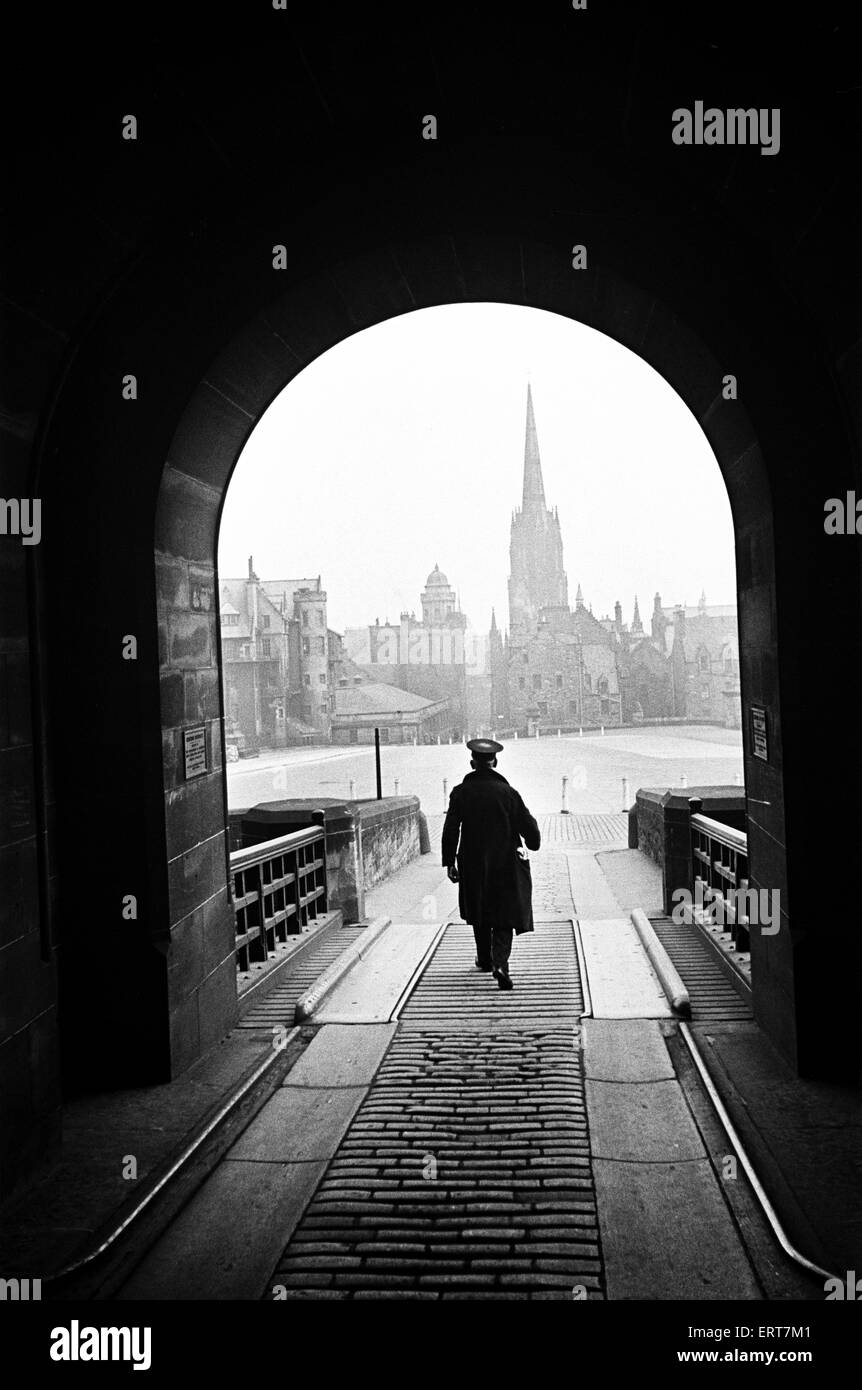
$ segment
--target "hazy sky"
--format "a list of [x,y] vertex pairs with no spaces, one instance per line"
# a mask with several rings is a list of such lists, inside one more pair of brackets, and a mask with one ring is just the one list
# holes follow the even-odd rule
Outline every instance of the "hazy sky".
[[492,303],[421,309],[356,334],[314,361],[281,393],[255,429],[237,465],[223,509],[218,570],[227,578],[246,574],[249,554],[261,579],[321,575],[328,594],[328,624],[337,630],[398,617],[402,608],[421,614],[419,594],[436,562],[459,593],[472,628],[485,631],[494,604],[500,626],[507,626],[510,514],[521,500],[527,381],[531,381],[547,504],[559,510],[571,604],[579,582],[597,618],[612,613],[617,598],[629,623],[636,592],[646,624],[658,589],[664,604],[697,602],[703,588],[710,604],[736,602],[732,520],[724,483],[709,445],[687,407],[657,373],[633,353],[592,329],[549,312]]

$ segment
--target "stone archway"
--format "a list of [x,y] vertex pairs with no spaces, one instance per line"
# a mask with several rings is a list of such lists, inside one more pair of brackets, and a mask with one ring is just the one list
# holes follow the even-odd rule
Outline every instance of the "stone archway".
[[[469,228],[462,236],[404,234],[376,249],[373,234],[353,259],[319,247],[314,268],[275,297],[269,248],[243,240],[194,270],[195,293],[183,289],[181,266],[170,289],[158,284],[156,267],[107,308],[80,393],[61,410],[47,453],[56,501],[78,516],[93,503],[93,488],[81,499],[59,462],[81,436],[79,419],[101,422],[95,502],[106,519],[94,555],[102,607],[88,634],[138,632],[141,641],[134,674],[104,657],[94,685],[105,765],[87,770],[89,823],[111,837],[111,861],[93,889],[98,924],[66,927],[66,1043],[72,1075],[103,1075],[122,1084],[176,1076],[225,1033],[236,1015],[233,932],[228,900],[215,557],[220,510],[234,464],[252,428],[275,396],[306,364],[351,333],[412,309],[468,300],[526,304],[574,318],[613,337],[652,365],[689,405],[711,444],[727,486],[735,526],[743,703],[768,709],[771,754],[768,764],[745,755],[753,886],[779,888],[785,913],[777,936],[755,941],[759,1019],[788,1058],[809,1073],[850,1075],[859,1063],[851,1010],[825,1006],[829,952],[853,953],[848,924],[833,912],[818,927],[790,925],[789,904],[813,902],[820,887],[810,877],[811,835],[824,832],[807,795],[804,778],[816,760],[804,737],[815,696],[795,685],[802,637],[798,611],[817,609],[816,592],[802,583],[795,557],[802,543],[815,553],[824,540],[802,509],[775,487],[788,477],[816,498],[809,443],[825,385],[819,382],[793,422],[771,364],[759,365],[752,325],[712,270],[700,278],[696,259],[677,271],[692,307],[689,325],[659,291],[673,284],[672,263],[643,288],[618,241],[611,257],[575,274],[546,227],[506,237]],[[142,359],[158,379],[158,408],[139,429],[119,400],[105,406],[104,382],[115,370],[117,340],[127,343],[131,302]],[[67,787],[58,849],[67,895],[83,840],[70,792],[75,777],[67,755],[59,779]],[[68,649],[74,589],[57,570],[48,577],[54,653]],[[183,734],[206,728],[207,774],[186,783],[183,768]],[[137,924],[107,923],[134,884],[142,908]],[[182,317],[177,342],[165,337],[149,296]],[[106,1022],[127,1037],[126,1051],[107,1059],[98,1043]],[[749,387],[737,402],[722,395],[729,358]],[[130,462],[124,474],[110,455],[116,441]],[[839,655],[848,672],[859,658],[848,648]],[[782,345],[791,356],[798,346],[787,328]],[[844,987],[848,1005],[857,987],[849,975]],[[88,704],[77,695],[76,709],[82,721]],[[845,787],[842,814],[854,808]],[[83,576],[88,556],[74,560]]]
[[[328,281],[323,277],[295,286],[256,316],[210,367],[185,409],[170,446],[159,495],[155,541],[159,629],[162,639],[160,687],[164,746],[165,820],[169,846],[168,926],[174,951],[187,931],[202,930],[217,953],[224,984],[215,990],[212,969],[200,981],[226,1030],[233,1017],[232,921],[228,902],[221,733],[219,617],[215,563],[219,516],[230,478],[247,436],[281,388],[318,354],[306,344],[314,343],[319,303],[326,300]],[[603,293],[593,296],[591,326],[624,343],[679,389],[712,441],[730,495],[740,555],[754,545],[762,558],[763,570],[755,593],[751,573],[739,587],[744,649],[755,603],[761,615],[756,646],[776,651],[771,494],[762,458],[745,406],[723,396],[721,363],[663,304],[599,266],[591,276]],[[767,786],[772,813],[767,824],[754,815],[750,824],[753,881],[787,892],[781,768],[781,721],[778,690],[766,691],[759,674],[763,669],[753,654],[743,673],[743,701],[769,701],[773,734],[773,762],[765,771],[747,758],[747,773],[758,794]],[[339,282],[351,300],[369,304],[361,328],[405,310],[395,266],[384,279],[382,263],[359,262],[339,266]],[[187,729],[206,726],[209,772],[190,783],[183,778],[182,740]],[[539,279],[546,282],[557,268],[555,251],[537,243],[521,248]],[[448,285],[438,276],[426,306],[414,292],[409,311],[457,298],[460,288],[454,277]],[[439,245],[419,242],[402,247],[400,254],[414,265],[439,254]],[[558,295],[559,311],[583,320],[583,307],[572,293]],[[197,1003],[190,997],[184,1007],[191,1012]]]

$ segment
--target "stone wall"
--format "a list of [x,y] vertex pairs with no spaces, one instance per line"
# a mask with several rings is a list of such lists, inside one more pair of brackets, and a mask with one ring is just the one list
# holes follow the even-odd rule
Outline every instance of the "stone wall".
[[[666,859],[668,797],[672,795],[667,788],[642,788],[637,791],[635,805],[630,813],[635,822],[637,834],[634,845],[663,867]],[[738,830],[746,832],[746,805],[744,789],[736,786],[702,785],[673,791],[674,800],[700,797],[702,804],[702,814]]]
[[361,803],[359,807],[364,885],[367,890],[396,872],[420,854],[420,802],[415,795]]
[[315,811],[323,813],[327,850],[328,906],[343,911],[345,922],[364,919],[364,893],[421,854],[421,812],[418,797],[407,796],[340,803],[330,798],[286,800],[259,804],[253,808],[231,812],[229,831],[231,849],[247,847],[312,825]]

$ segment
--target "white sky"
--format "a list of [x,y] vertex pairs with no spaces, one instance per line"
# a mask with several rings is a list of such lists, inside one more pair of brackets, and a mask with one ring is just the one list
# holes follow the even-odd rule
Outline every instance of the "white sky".
[[467,304],[417,310],[356,334],[318,358],[285,388],[256,427],[239,460],[226,498],[219,540],[219,573],[226,577],[245,576],[249,554],[261,579],[321,575],[328,597],[328,622],[336,630],[397,618],[403,608],[421,614],[419,594],[435,562],[446,573],[474,630],[487,631],[493,604],[500,627],[507,626],[510,512],[521,500],[527,380],[531,381],[547,504],[559,510],[571,604],[579,582],[596,617],[611,615],[617,597],[630,623],[635,592],[646,628],[657,589],[664,604],[697,602],[703,588],[709,604],[736,603],[732,516],[720,470],[699,425],[673,389],[642,359],[595,330],[546,311],[496,304]]

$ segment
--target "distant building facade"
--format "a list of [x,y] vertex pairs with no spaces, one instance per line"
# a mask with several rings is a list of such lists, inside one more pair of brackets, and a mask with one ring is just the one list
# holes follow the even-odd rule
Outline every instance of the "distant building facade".
[[621,603],[616,602],[614,617],[596,619],[585,604],[578,585],[574,608],[570,608],[559,517],[546,503],[531,390],[528,386],[522,503],[510,522],[509,632],[501,635],[493,611],[488,641],[490,686],[488,730],[513,730],[528,734],[552,728],[615,726],[653,719],[697,719],[740,727],[739,653],[735,607],[707,607],[704,594],[697,608],[663,608],[656,594],[650,632],[645,633],[636,596],[630,625],[623,624]]
[[350,665],[345,658],[341,636],[327,627],[327,596],[319,577],[260,581],[250,556],[246,578],[220,580],[220,619],[226,734],[227,739],[249,747],[265,746],[278,747],[293,743],[329,741],[336,688]]
[[458,603],[457,593],[436,563],[420,596],[422,618],[417,618],[415,612],[402,612],[398,624],[376,622],[366,627],[345,629],[344,653],[370,682],[386,684],[416,694],[431,703],[446,703],[448,726],[440,732],[459,740],[488,724],[491,684],[484,639],[469,633],[467,620]]

